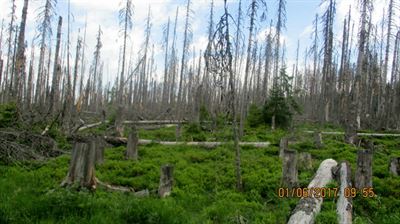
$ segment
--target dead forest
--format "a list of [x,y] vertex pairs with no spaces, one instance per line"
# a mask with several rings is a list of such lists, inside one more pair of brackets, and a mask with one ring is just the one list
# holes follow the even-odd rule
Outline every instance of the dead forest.
[[[204,149],[230,161],[232,166],[203,172],[217,172],[208,181],[204,188],[233,185],[232,189],[245,195],[254,190],[265,202],[281,185],[290,189],[298,187],[322,188],[337,180],[340,198],[326,203],[337,203],[338,223],[350,223],[357,217],[368,217],[369,222],[361,218],[359,223],[372,223],[382,217],[383,211],[370,217],[368,213],[375,205],[363,207],[366,199],[343,197],[346,188],[354,186],[358,189],[370,188],[376,182],[379,189],[371,193],[385,192],[383,185],[400,186],[398,179],[389,181],[377,178],[398,178],[400,153],[389,151],[399,146],[400,105],[400,0],[384,0],[383,19],[375,20],[377,0],[356,0],[342,21],[337,20],[337,5],[340,0],[318,0],[320,10],[314,17],[308,42],[296,41],[296,60],[288,60],[288,47],[283,36],[291,30],[286,29],[288,0],[239,0],[235,1],[209,0],[207,17],[199,18],[193,10],[194,0],[184,0],[176,7],[173,18],[166,15],[162,34],[154,31],[151,2],[144,21],[136,21],[135,0],[121,0],[115,18],[119,26],[118,40],[113,48],[119,55],[111,60],[118,65],[116,70],[109,71],[104,51],[104,40],[109,34],[103,31],[102,24],[98,24],[95,41],[88,41],[86,26],[74,27],[74,13],[70,7],[70,0],[40,0],[41,7],[33,14],[27,14],[33,0],[7,0],[10,7],[0,6],[7,14],[1,19],[0,49],[0,160],[8,164],[21,164],[27,160],[44,161],[50,157],[63,164],[64,168],[55,168],[57,187],[79,186],[93,191],[98,187],[115,192],[133,193],[135,198],[147,198],[152,195],[162,198],[190,197],[185,192],[185,183],[193,183],[180,176],[184,166],[157,147],[183,154],[195,165],[212,158],[193,149]],[[260,221],[237,208],[236,213],[224,216],[222,206],[214,209],[221,219],[211,216],[213,206],[206,211],[208,219],[198,218],[194,223],[206,220],[215,220],[209,223],[226,223],[231,219],[235,223],[252,223],[255,219],[262,223],[315,223],[323,223],[329,212],[320,198],[300,197],[296,201],[293,197],[285,201],[281,212]],[[193,20],[199,20],[206,29],[207,45],[202,49],[193,48]],[[266,168],[258,163],[273,164],[270,170],[283,172],[272,176],[261,174],[276,182],[268,187],[268,181],[258,183],[249,167]],[[132,47],[133,26],[145,27],[144,40],[139,49]],[[130,176],[119,179],[105,172],[111,167],[106,160],[112,161]],[[155,163],[157,167],[146,182],[129,180],[134,176],[145,175]],[[170,211],[178,217],[187,215],[186,206],[177,202],[186,212]],[[386,223],[400,222],[398,210]],[[156,155],[160,155],[151,166],[142,161]],[[190,223],[185,221],[171,221],[167,215],[160,218],[168,223]],[[232,170],[229,182],[221,170]],[[192,129],[202,133],[187,137]],[[144,219],[137,223],[161,223]],[[0,224],[5,213],[0,205]],[[253,156],[249,151],[267,150],[271,148],[272,152],[257,151]],[[33,20],[37,27],[29,27],[27,22]],[[400,196],[398,190],[393,190],[393,197]],[[186,146],[192,155],[182,153]],[[316,217],[322,207],[323,218]],[[28,35],[28,30],[34,30],[35,36]],[[269,205],[268,210],[276,210],[275,205]],[[150,156],[149,149],[155,150],[155,155]],[[389,196],[382,193],[383,201]],[[298,128],[306,124],[307,130]],[[71,219],[77,223],[83,220]],[[147,201],[149,208],[154,205]]]

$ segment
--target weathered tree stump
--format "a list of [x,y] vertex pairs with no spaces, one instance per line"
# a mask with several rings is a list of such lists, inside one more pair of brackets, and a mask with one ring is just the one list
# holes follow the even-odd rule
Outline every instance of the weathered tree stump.
[[390,173],[394,175],[395,176],[399,176],[400,174],[400,157],[396,157],[398,158],[393,158],[390,160],[389,169]]
[[322,138],[322,133],[320,131],[316,131],[315,133],[314,131],[314,139],[316,147],[316,148],[320,149],[324,147],[323,141]]
[[279,147],[280,145],[279,157],[282,158],[283,158],[284,154],[284,151],[287,150],[288,150],[288,148],[289,142],[287,137],[282,137],[284,138],[281,138],[280,143]]
[[337,202],[337,206],[338,222],[340,224],[351,224],[352,222],[352,198],[345,195],[347,194],[345,189],[351,189],[352,185],[351,180],[351,171],[350,164],[346,161],[343,162],[338,165],[339,166],[334,167],[332,171],[336,177],[337,180],[340,184],[339,194],[339,198]]
[[357,165],[355,177],[355,187],[358,189],[372,187],[372,152],[371,148],[366,150],[358,150],[357,155]]
[[134,126],[129,134],[127,143],[126,154],[126,159],[138,160],[138,142],[139,141],[136,129]]
[[282,172],[282,185],[286,187],[291,188],[296,187],[298,184],[298,180],[297,159],[297,152],[293,150],[284,150]]
[[[301,198],[299,202],[293,212],[287,224],[307,224],[314,223],[316,215],[319,213],[323,201],[323,197],[316,197],[310,196]],[[322,162],[315,175],[313,179],[308,186],[308,188],[320,188],[324,187],[333,179],[332,168],[338,165],[336,161],[332,159],[327,159]]]
[[173,172],[174,168],[172,165],[166,164],[168,165],[163,165],[161,168],[161,173],[159,186],[158,193],[161,198],[163,198],[169,196],[171,192],[173,184]]
[[312,157],[310,153],[303,153],[305,152],[298,154],[298,167],[301,169],[307,170],[311,170],[313,168],[312,163]]
[[357,130],[354,124],[351,123],[353,122],[348,122],[350,123],[346,126],[345,133],[345,142],[349,144],[356,145],[358,141]]
[[102,164],[104,161],[104,157],[105,143],[106,145],[104,138],[101,136],[96,136],[95,141],[96,139],[96,145],[95,162],[97,164]]
[[90,138],[83,142],[75,142],[72,152],[69,170],[67,176],[61,184],[62,187],[69,186],[74,186],[91,189],[96,189],[95,168],[95,164],[96,144],[94,138]]

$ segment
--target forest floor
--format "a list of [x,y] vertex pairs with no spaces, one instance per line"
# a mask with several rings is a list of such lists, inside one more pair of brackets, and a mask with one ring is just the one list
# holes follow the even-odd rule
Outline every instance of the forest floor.
[[[104,164],[96,165],[96,177],[104,182],[131,187],[137,190],[148,189],[152,191],[158,188],[161,164],[174,164],[174,187],[170,197],[162,199],[153,194],[146,198],[138,198],[129,193],[112,192],[99,186],[95,192],[82,190],[78,191],[62,188],[60,184],[67,174],[70,155],[66,154],[49,160],[24,162],[18,165],[0,165],[0,223],[226,223],[286,223],[299,198],[278,198],[278,190],[281,185],[282,162],[279,157],[279,139],[288,133],[282,130],[271,131],[265,125],[257,128],[246,128],[242,141],[268,141],[272,144],[265,148],[256,148],[249,146],[242,147],[242,175],[244,188],[243,192],[236,192],[235,187],[235,153],[231,142],[213,149],[185,145],[173,146],[166,146],[155,143],[139,147],[139,161],[124,160],[124,146],[106,148]],[[376,145],[373,156],[373,185],[376,196],[372,198],[364,198],[359,195],[354,199],[353,223],[400,223],[400,178],[389,175],[388,164],[391,157],[400,157],[400,137],[395,137],[370,138]],[[299,166],[299,177],[300,187],[307,187],[319,165],[324,159],[332,158],[338,161],[346,160],[350,162],[353,175],[355,171],[357,148],[344,143],[342,135],[323,135],[325,147],[321,149],[315,148],[311,134],[304,133],[304,130],[312,130],[317,127],[311,125],[302,125],[295,129],[296,142],[289,147],[300,152],[309,152],[313,159],[312,170]],[[185,141],[225,140],[231,139],[229,126],[216,133],[198,130],[191,125],[186,125],[183,129],[183,137]],[[336,223],[336,198],[325,198],[321,211],[316,220],[317,223]],[[169,127],[156,130],[139,130],[139,138],[159,140],[175,140],[175,127]],[[338,127],[320,127],[323,131],[341,131]],[[337,183],[333,181],[328,187],[338,187]]]

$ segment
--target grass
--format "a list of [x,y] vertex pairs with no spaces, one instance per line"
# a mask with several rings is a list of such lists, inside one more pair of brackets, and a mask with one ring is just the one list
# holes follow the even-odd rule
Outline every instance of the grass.
[[[243,141],[269,141],[273,144],[267,148],[242,147],[242,174],[244,189],[242,193],[235,190],[234,153],[231,142],[211,150],[200,147],[178,146],[167,146],[152,144],[139,147],[139,161],[125,161],[123,155],[125,147],[107,148],[105,154],[105,163],[96,167],[96,176],[102,181],[114,184],[132,187],[136,190],[148,189],[155,190],[158,186],[161,165],[168,163],[174,165],[174,188],[170,198],[160,199],[153,195],[147,198],[136,198],[130,194],[108,191],[100,187],[94,192],[70,190],[58,187],[68,171],[69,156],[65,155],[43,163],[35,162],[26,163],[22,166],[0,166],[0,223],[286,223],[298,200],[294,198],[279,198],[277,194],[281,179],[281,162],[278,156],[279,138],[285,134],[283,130],[269,131],[262,127],[251,129],[247,127]],[[388,169],[388,162],[391,157],[400,155],[400,139],[388,138],[373,138],[376,145],[373,161],[373,184],[377,197],[371,198],[355,197],[354,202],[354,223],[400,223],[400,179],[389,174]],[[309,152],[313,158],[313,170],[299,170],[300,187],[306,187],[312,178],[321,161],[328,158],[332,158],[338,161],[345,160],[349,161],[354,175],[355,169],[357,148],[344,144],[340,136],[324,136],[325,148],[316,150],[312,141],[312,135],[297,133],[298,142],[290,147],[300,152]],[[216,133],[209,133],[204,130],[186,126],[183,130],[185,140],[199,137],[198,131],[207,139],[228,139],[229,127]],[[316,223],[336,223],[336,200],[332,198],[325,200],[320,213],[316,219]],[[168,140],[175,140],[175,127],[149,131],[139,130],[141,138]],[[330,187],[338,186],[336,182],[331,182]]]

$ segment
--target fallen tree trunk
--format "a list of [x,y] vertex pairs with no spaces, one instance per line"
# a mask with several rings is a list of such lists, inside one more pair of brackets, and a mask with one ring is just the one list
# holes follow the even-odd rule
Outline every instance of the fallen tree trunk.
[[135,196],[140,197],[145,197],[150,195],[148,194],[150,194],[148,189],[142,190],[140,191],[136,191],[132,188],[131,187],[117,186],[106,183],[105,183],[101,181],[96,178],[96,183],[97,181],[98,185],[103,187],[107,189],[113,191],[117,191],[122,192],[133,193]]
[[[323,197],[314,197],[313,195],[309,195],[309,197],[302,197],[293,212],[287,224],[309,224],[314,223],[316,215],[319,213],[323,201]],[[312,180],[308,186],[308,188],[323,188],[333,179],[332,168],[336,166],[337,162],[332,159],[325,159],[320,165],[313,180]]]
[[[357,133],[357,136],[364,136],[381,137],[400,137],[400,134],[394,133]],[[344,132],[321,132],[321,134],[328,135],[343,135],[346,133]],[[314,131],[303,131],[306,133],[314,133]]]
[[352,222],[352,197],[349,197],[348,192],[345,192],[352,188],[351,179],[351,171],[350,164],[346,161],[341,163],[338,166],[333,169],[333,173],[335,174],[336,178],[340,184],[339,194],[339,198],[337,202],[337,206],[338,222],[340,224],[351,224]]
[[[207,148],[213,148],[229,143],[227,142],[187,142],[165,141],[159,141],[144,139],[139,139],[138,142],[139,145],[144,145],[148,144],[155,143],[163,145],[168,145],[173,146],[180,145],[197,146],[201,146]],[[104,136],[104,139],[109,143],[113,145],[126,145],[127,143],[127,138],[120,137],[116,137]],[[262,148],[267,147],[271,144],[268,142],[239,142],[240,147],[241,146],[252,146],[258,148]]]

